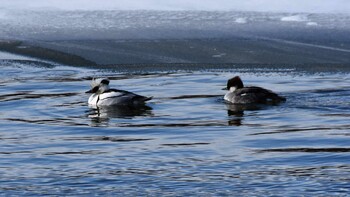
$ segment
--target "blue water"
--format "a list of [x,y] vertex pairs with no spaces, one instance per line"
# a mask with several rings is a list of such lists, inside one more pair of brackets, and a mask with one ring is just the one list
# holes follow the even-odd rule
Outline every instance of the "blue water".
[[[244,70],[234,69],[185,71],[122,73],[115,70],[99,69],[87,69],[39,63],[35,61],[0,61],[0,88],[0,194],[6,196],[42,196],[46,195],[73,196],[99,195],[104,196],[134,196],[139,195],[162,196],[319,196],[347,196],[350,192],[350,120],[350,75],[346,72],[303,72],[290,69],[248,69]],[[89,95],[84,93],[88,89],[92,77],[109,77],[113,88],[124,89],[155,98],[145,108],[134,110],[118,108],[96,110],[88,108],[87,101]],[[278,105],[244,109],[225,104],[223,98],[226,79],[239,74],[247,85],[257,85],[274,90],[287,98],[287,102]]]

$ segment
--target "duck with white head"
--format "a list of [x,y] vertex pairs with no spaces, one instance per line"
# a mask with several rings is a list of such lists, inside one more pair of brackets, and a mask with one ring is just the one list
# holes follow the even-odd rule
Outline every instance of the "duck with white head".
[[110,81],[106,78],[99,78],[95,79],[92,79],[91,85],[91,89],[85,93],[92,93],[88,100],[88,104],[91,106],[96,107],[106,106],[121,105],[133,106],[144,105],[146,101],[148,101],[152,99],[152,97],[147,97],[136,94],[128,91],[115,89],[111,89],[109,86]]

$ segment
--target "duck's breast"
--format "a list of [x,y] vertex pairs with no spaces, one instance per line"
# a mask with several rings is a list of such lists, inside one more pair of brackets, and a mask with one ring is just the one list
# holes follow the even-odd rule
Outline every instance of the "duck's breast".
[[234,99],[235,95],[233,92],[227,92],[224,97],[224,100],[229,101],[227,102],[235,103]]
[[88,102],[88,104],[91,105],[97,105],[98,97],[98,95],[97,94],[93,94],[89,97]]

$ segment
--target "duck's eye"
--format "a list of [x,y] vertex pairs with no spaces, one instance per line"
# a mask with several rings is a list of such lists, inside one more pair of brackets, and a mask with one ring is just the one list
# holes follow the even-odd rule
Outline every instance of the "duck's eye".
[[92,93],[96,93],[98,91],[99,87],[98,86],[94,87],[91,91]]

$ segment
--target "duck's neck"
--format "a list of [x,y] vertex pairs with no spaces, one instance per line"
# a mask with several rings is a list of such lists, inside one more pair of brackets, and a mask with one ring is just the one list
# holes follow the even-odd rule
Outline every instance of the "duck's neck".
[[108,85],[104,85],[100,86],[98,93],[99,94],[101,94],[109,90],[110,89]]
[[231,92],[231,93],[235,91],[237,88],[232,86],[231,88],[230,86],[229,92]]

